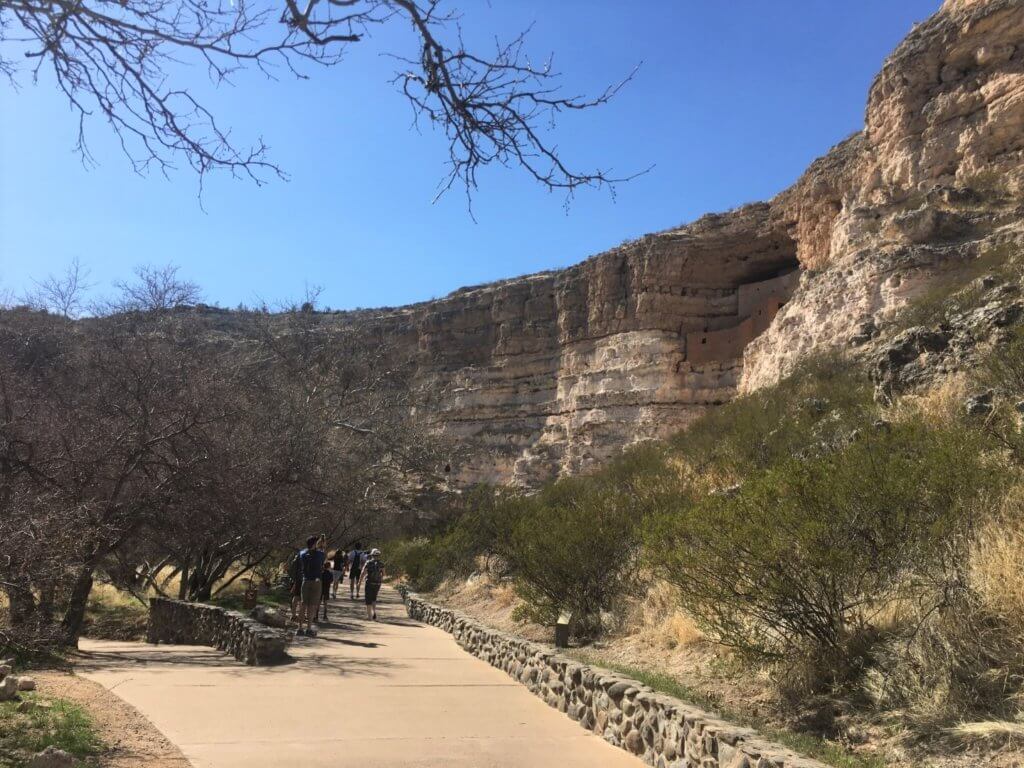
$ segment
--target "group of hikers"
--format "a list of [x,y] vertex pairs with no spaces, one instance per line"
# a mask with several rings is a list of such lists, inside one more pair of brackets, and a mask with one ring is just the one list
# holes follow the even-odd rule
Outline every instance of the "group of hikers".
[[292,621],[298,623],[297,636],[316,636],[314,623],[321,609],[323,620],[328,621],[328,599],[336,599],[339,587],[343,588],[346,575],[349,582],[350,599],[357,600],[363,590],[367,620],[377,620],[377,599],[384,577],[384,566],[379,548],[363,551],[361,542],[356,542],[348,552],[340,548],[328,555],[326,534],[308,537],[304,548],[292,559],[290,569]]

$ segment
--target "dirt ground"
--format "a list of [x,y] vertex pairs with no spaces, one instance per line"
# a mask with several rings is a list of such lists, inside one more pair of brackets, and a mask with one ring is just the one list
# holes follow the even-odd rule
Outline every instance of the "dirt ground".
[[178,749],[170,742],[146,718],[111,692],[100,685],[68,672],[58,671],[36,671],[31,674],[36,680],[40,694],[69,700],[78,704],[88,711],[101,738],[109,749],[95,760],[103,768],[186,768],[191,765]]

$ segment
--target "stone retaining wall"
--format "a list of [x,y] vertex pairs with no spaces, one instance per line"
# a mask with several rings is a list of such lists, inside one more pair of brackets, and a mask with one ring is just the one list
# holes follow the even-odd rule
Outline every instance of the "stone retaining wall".
[[151,599],[146,641],[153,643],[209,645],[231,654],[237,659],[249,665],[267,665],[280,662],[287,658],[285,650],[288,640],[287,633],[269,627],[238,612],[214,606],[156,597]]
[[549,704],[614,745],[631,752],[656,768],[828,768],[822,763],[799,756],[780,745],[764,741],[755,731],[730,724],[683,701],[655,692],[644,684],[554,653],[553,649],[491,629],[456,611],[429,603],[403,586],[398,587],[410,617],[450,632],[466,651],[503,670]]

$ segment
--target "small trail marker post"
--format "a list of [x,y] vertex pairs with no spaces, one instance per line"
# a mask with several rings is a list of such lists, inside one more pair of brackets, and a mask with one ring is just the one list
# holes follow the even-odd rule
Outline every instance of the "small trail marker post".
[[258,591],[255,579],[250,578],[246,580],[247,584],[243,599],[243,604],[244,608],[249,609],[253,608],[257,605],[258,599]]
[[557,620],[555,627],[555,646],[559,648],[567,648],[569,644],[569,627],[572,616],[572,613],[568,611],[562,611]]

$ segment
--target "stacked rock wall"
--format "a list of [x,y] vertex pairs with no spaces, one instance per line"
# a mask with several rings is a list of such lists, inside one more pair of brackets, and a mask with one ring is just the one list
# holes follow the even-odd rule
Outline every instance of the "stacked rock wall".
[[738,727],[677,699],[656,693],[641,683],[557,654],[552,649],[488,628],[458,612],[429,603],[403,586],[399,587],[410,617],[449,632],[465,650],[507,673],[553,707],[616,746],[629,751],[656,768],[828,768],[824,764],[797,755],[784,747],[762,740],[754,730]]
[[250,665],[267,665],[281,662],[286,659],[287,633],[270,628],[240,613],[215,606],[163,598],[151,598],[146,641],[153,643],[204,645],[215,647],[232,655],[238,660]]

